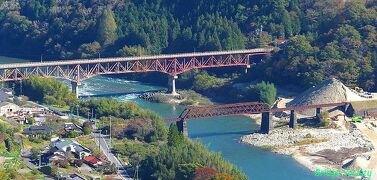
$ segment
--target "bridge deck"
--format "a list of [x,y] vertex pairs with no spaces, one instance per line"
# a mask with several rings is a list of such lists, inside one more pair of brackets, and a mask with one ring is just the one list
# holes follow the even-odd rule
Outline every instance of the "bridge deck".
[[61,61],[36,62],[24,63],[20,63],[4,64],[0,65],[0,69],[11,68],[34,67],[52,66],[61,65],[71,65],[84,64],[114,62],[121,62],[128,61],[143,60],[166,59],[187,58],[191,57],[212,56],[222,55],[241,54],[247,54],[262,53],[271,52],[275,49],[271,47],[267,48],[262,48],[242,50],[224,51],[203,52],[191,53],[172,54],[160,55],[151,56],[129,57],[121,57],[93,59],[81,59]]
[[321,104],[309,105],[297,106],[282,108],[278,108],[270,109],[266,104],[258,102],[251,102],[247,103],[228,104],[224,105],[202,106],[194,106],[186,108],[181,114],[178,118],[174,118],[166,119],[165,122],[174,122],[182,120],[182,119],[187,120],[202,118],[216,117],[225,116],[234,116],[248,114],[258,114],[266,112],[272,112],[270,113],[289,111],[293,110],[297,111],[301,110],[321,108],[330,107],[335,107],[344,106],[350,104],[349,102],[333,103]]

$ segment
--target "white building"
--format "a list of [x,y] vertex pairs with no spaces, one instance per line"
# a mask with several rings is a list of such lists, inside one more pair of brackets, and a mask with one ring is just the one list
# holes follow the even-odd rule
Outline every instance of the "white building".
[[21,108],[17,105],[13,103],[7,102],[0,102],[0,116],[10,117],[16,115],[16,114],[19,110]]

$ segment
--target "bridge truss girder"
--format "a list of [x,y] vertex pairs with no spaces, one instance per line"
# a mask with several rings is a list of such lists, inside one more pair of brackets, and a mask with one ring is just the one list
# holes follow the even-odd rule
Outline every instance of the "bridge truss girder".
[[59,78],[67,79],[69,80],[78,82],[92,77],[97,75],[108,74],[118,74],[136,72],[160,72],[174,76],[193,69],[217,67],[240,66],[249,66],[249,57],[255,55],[266,54],[269,52],[257,52],[259,53],[234,54],[220,55],[202,56],[184,57],[168,59],[167,58],[153,59],[146,59],[127,61],[94,62],[84,61],[79,64],[67,64],[59,65],[61,64],[51,65],[51,63],[45,65],[41,64],[37,66],[20,66],[0,68],[0,81],[11,81],[27,79],[35,76]]

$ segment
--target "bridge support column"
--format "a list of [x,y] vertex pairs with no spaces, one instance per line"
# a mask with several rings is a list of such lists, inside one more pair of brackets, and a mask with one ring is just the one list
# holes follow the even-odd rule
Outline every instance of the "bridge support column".
[[248,73],[248,69],[250,69],[251,65],[246,65],[245,72],[246,75]]
[[181,120],[176,122],[177,127],[179,132],[185,137],[188,137],[188,134],[187,121],[186,121],[182,119]]
[[319,122],[320,121],[321,109],[322,108],[316,108],[316,118]]
[[81,84],[79,82],[71,81],[72,89],[72,91],[75,95],[77,99],[79,96],[79,88],[77,87]]
[[297,115],[294,110],[291,110],[290,114],[290,118],[289,127],[292,128],[296,128],[297,122]]
[[175,96],[179,94],[176,92],[175,80],[179,77],[177,76],[169,76],[168,84],[169,88],[169,92],[173,95]]
[[272,120],[272,114],[269,112],[263,112],[262,114],[261,129],[260,128],[261,133],[266,134],[268,134],[270,129],[274,128],[273,127]]

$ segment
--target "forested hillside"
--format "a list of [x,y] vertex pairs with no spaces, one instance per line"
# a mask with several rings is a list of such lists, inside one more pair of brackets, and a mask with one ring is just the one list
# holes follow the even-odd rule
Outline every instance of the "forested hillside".
[[269,45],[275,39],[289,39],[288,44],[282,47],[280,52],[271,58],[263,61],[254,68],[253,78],[258,78],[279,83],[297,82],[303,87],[309,87],[316,84],[329,77],[337,77],[350,86],[360,86],[368,90],[376,90],[377,32],[377,0],[323,0],[319,1],[307,0],[261,0],[257,1],[239,0],[99,0],[0,0],[0,55],[38,59],[62,59],[117,56],[130,56],[151,54],[202,51],[260,47]]

